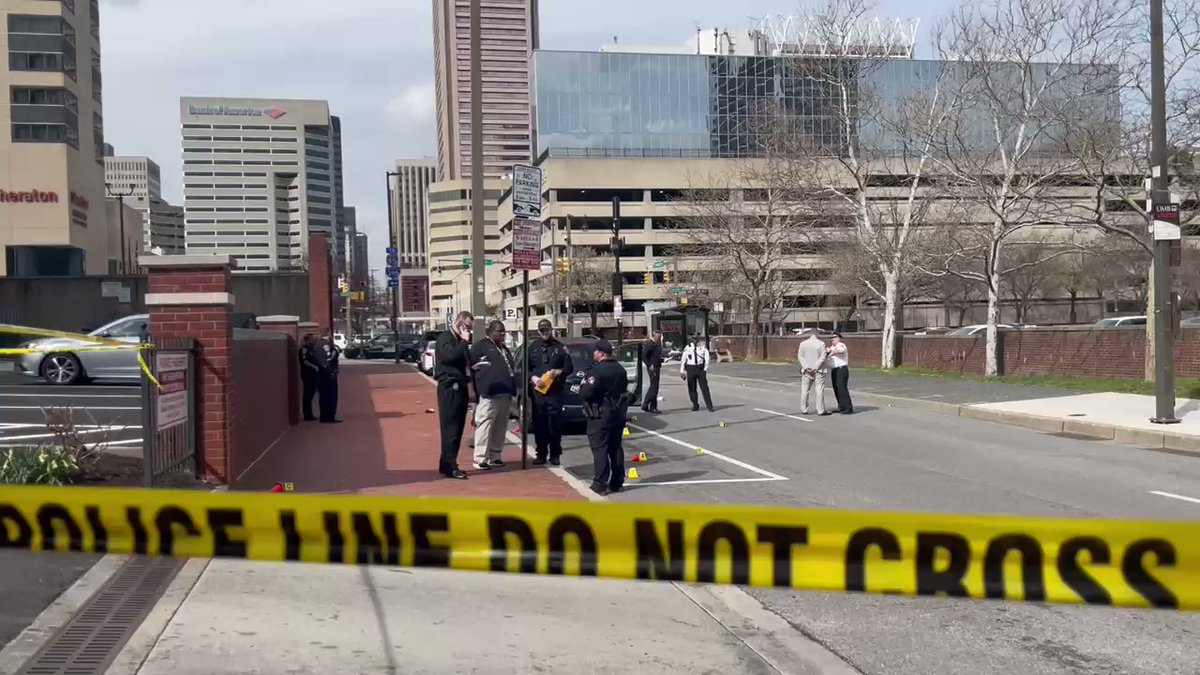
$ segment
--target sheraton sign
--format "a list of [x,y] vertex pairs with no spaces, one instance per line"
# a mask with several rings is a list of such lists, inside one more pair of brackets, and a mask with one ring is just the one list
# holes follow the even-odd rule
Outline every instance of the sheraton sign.
[[53,191],[30,190],[26,191],[13,191],[0,189],[0,203],[58,203],[60,200],[58,193]]

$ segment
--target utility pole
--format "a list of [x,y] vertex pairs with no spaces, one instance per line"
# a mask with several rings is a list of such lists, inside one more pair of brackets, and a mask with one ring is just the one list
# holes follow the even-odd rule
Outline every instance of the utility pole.
[[[118,201],[119,227],[120,247],[119,266],[118,273],[127,275],[129,266],[129,260],[125,229],[124,208],[124,198],[134,195],[134,185],[126,185],[124,191],[118,191],[111,185],[106,183],[105,187],[110,197],[115,197]],[[150,222],[145,222],[146,227],[150,227]]]
[[[471,145],[471,215],[472,219],[471,236],[471,310],[475,317],[482,319],[486,312],[485,282],[486,278],[484,204],[482,93],[481,0],[471,0],[470,5],[470,123]],[[484,331],[478,331],[474,334],[482,340]]]
[[1170,424],[1181,422],[1175,415],[1175,393],[1173,363],[1173,324],[1175,317],[1171,280],[1170,253],[1171,241],[1159,238],[1156,233],[1155,209],[1171,202],[1167,139],[1165,65],[1163,27],[1163,0],[1150,0],[1151,70],[1151,203],[1148,208],[1151,231],[1154,235],[1153,275],[1154,297],[1153,307],[1156,410],[1151,423]]
[[398,323],[398,314],[400,301],[399,286],[402,273],[402,256],[399,247],[399,240],[394,217],[392,178],[399,175],[399,172],[386,171],[386,179],[389,238],[390,246],[396,248],[396,266],[400,268],[394,283],[385,271],[385,275],[389,280],[391,303],[390,314],[393,342],[395,350],[395,363],[399,364],[401,361],[399,344]]
[[622,301],[623,279],[621,274],[620,260],[624,243],[620,235],[621,226],[620,219],[620,197],[613,197],[612,204],[613,216],[612,233],[613,231],[612,248],[614,256],[614,271],[612,283],[613,304],[617,327],[617,345],[621,346],[623,342],[623,334]]
[[567,213],[566,220],[566,231],[565,235],[566,243],[566,253],[568,260],[567,277],[566,284],[567,288],[566,292],[567,322],[567,337],[574,337],[574,328],[573,307],[570,295],[571,291],[574,271],[572,262],[573,260],[572,233],[572,216]]

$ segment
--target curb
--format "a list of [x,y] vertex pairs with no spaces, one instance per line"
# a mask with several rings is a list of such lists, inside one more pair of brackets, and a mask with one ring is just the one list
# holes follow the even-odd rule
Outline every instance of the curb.
[[[1044,433],[1067,433],[1126,444],[1149,450],[1162,449],[1200,456],[1200,437],[1182,434],[1113,425],[1099,422],[1051,417],[963,405],[865,392],[854,392],[854,398],[882,406],[911,409],[1021,427]],[[723,379],[737,381],[746,386],[775,390],[779,387],[798,388],[798,383],[771,381],[738,376],[709,374],[710,379]]]

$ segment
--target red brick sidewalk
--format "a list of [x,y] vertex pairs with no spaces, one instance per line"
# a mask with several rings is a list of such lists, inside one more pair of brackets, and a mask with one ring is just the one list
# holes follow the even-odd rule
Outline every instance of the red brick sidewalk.
[[[520,449],[515,445],[506,446],[503,457],[508,466],[483,472],[471,469],[472,451],[465,436],[459,454],[459,466],[472,476],[466,481],[444,479],[437,471],[439,445],[438,416],[425,410],[437,408],[434,385],[407,366],[382,363],[353,363],[343,366],[340,373],[339,416],[345,423],[330,425],[307,421],[289,431],[260,461],[234,480],[234,489],[265,492],[276,482],[292,482],[298,492],[352,492],[381,495],[499,497],[573,500],[583,498],[555,474],[541,467],[520,468]],[[466,436],[474,431],[467,421]]]

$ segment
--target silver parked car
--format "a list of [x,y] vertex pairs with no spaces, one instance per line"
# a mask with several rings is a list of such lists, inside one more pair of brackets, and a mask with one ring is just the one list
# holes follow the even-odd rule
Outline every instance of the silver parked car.
[[[141,373],[136,349],[120,350],[87,350],[80,347],[96,346],[95,342],[80,338],[53,337],[36,339],[22,344],[22,348],[34,348],[40,351],[17,357],[15,364],[17,372],[33,377],[40,377],[50,384],[61,385],[77,384],[90,379],[99,379],[138,382]],[[91,331],[88,335],[136,345],[147,339],[149,319],[147,314],[127,316]]]

